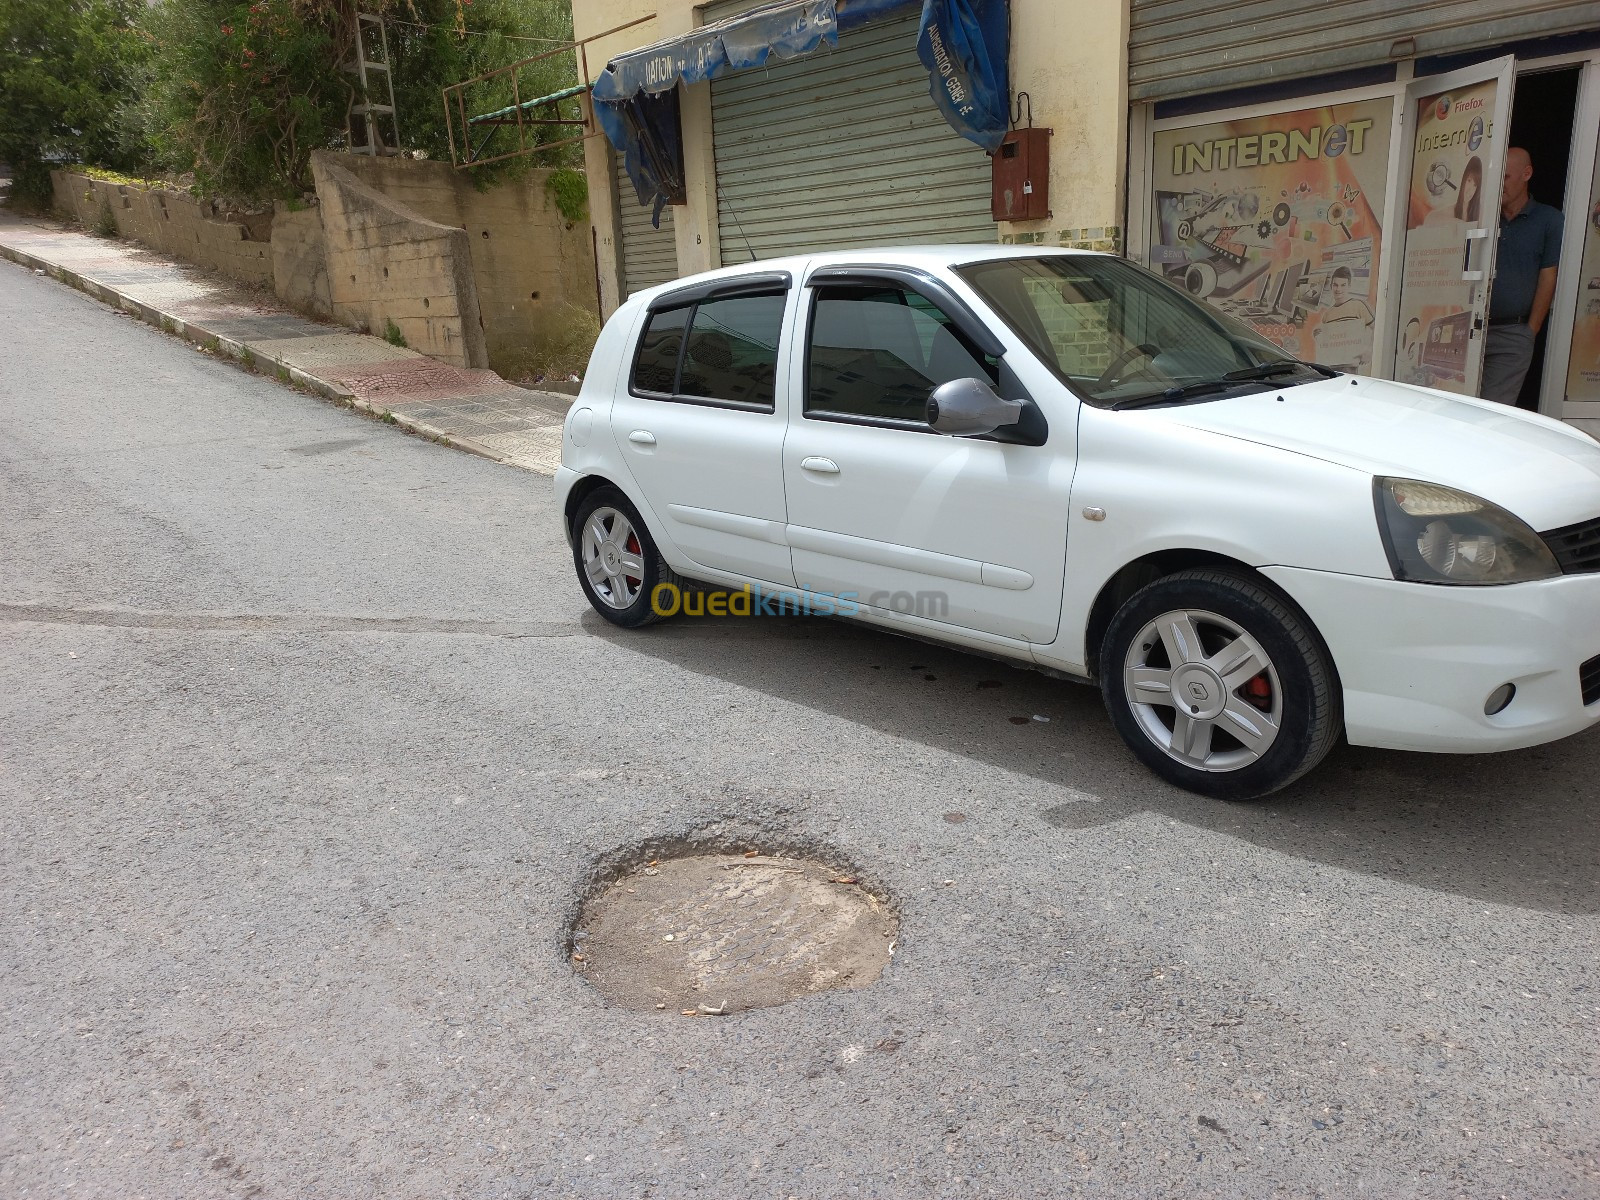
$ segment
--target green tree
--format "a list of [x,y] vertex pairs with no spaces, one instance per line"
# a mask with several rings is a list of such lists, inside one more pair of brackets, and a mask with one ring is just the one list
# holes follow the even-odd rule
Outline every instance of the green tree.
[[80,160],[113,167],[134,166],[140,149],[124,141],[117,116],[144,51],[144,42],[133,26],[133,18],[144,6],[137,0],[0,0],[0,158],[13,168],[12,201],[26,207],[47,208],[51,194],[48,170],[53,163]]
[[142,22],[151,39],[151,53],[136,119],[160,165],[180,172],[192,171],[201,192],[253,199],[289,198],[310,187],[310,151],[333,144],[342,136],[346,111],[355,91],[348,75],[340,70],[353,44],[354,0],[162,0],[149,8]]
[[[193,172],[200,191],[246,199],[289,198],[310,188],[310,152],[344,145],[350,104],[359,100],[356,78],[343,67],[353,58],[356,0],[157,0],[141,21],[153,46],[134,120],[162,167]],[[569,0],[365,0],[360,11],[385,16],[401,146],[448,160],[449,144],[441,88],[571,40]],[[523,95],[547,94],[576,80],[571,52],[552,56],[524,73]],[[486,109],[509,103],[510,83],[480,88]]]
[[[516,70],[515,97],[526,100],[554,93],[577,82],[576,56],[571,52],[572,24],[569,0],[478,0],[469,7],[461,7],[458,0],[401,0],[392,6],[388,32],[402,145],[449,162],[450,143],[441,88],[469,80],[526,59],[539,58]],[[512,105],[514,92],[510,74],[470,85],[462,97],[468,118]],[[573,127],[528,125],[523,132],[527,145],[542,144],[582,132]],[[570,165],[582,161],[581,147],[574,145],[538,156],[539,165]],[[475,170],[475,178],[489,180],[522,170],[531,160],[514,160]],[[514,127],[501,128],[485,154],[492,156],[517,147]],[[572,119],[582,113],[578,100],[561,102],[559,116]],[[474,144],[490,134],[489,127],[474,127]],[[556,116],[547,108],[529,116]]]

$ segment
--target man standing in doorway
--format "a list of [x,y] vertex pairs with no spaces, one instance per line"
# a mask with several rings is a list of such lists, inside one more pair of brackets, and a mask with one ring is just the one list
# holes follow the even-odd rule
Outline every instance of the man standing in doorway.
[[1490,305],[1481,394],[1487,399],[1515,406],[1534,352],[1535,338],[1547,318],[1554,296],[1562,230],[1561,211],[1532,199],[1527,188],[1533,172],[1527,150],[1513,146],[1506,151],[1501,202],[1501,216]]

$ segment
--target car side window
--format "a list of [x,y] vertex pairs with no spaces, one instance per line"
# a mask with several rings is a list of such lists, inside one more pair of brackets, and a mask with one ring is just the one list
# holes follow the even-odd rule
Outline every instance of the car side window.
[[778,345],[786,296],[780,294],[706,300],[697,305],[688,334],[678,391],[684,395],[772,407],[774,403]]
[[940,309],[920,295],[892,285],[841,284],[815,288],[807,354],[805,413],[901,420],[924,424],[929,395],[938,384],[961,378],[982,378],[998,382],[998,360],[980,353]]
[[650,313],[640,341],[634,367],[633,386],[636,391],[668,395],[676,392],[677,372],[687,326],[694,309],[689,306]]
[[651,313],[639,343],[632,380],[633,390],[662,398],[773,410],[778,348],[786,295],[779,293],[707,299],[695,304]]

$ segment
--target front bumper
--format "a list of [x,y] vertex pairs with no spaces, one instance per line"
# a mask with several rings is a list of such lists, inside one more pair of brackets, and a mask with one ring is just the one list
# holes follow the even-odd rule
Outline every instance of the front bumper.
[[[1434,586],[1283,567],[1266,567],[1262,570],[1308,614],[1329,648],[1342,679],[1347,737],[1352,744],[1408,750],[1470,753],[1520,748],[1557,740],[1600,724],[1600,701],[1583,704],[1579,665],[1600,655],[1600,574],[1574,575],[1525,584],[1484,587]],[[1513,702],[1492,717],[1483,712],[1488,696],[1506,682],[1516,686]]]

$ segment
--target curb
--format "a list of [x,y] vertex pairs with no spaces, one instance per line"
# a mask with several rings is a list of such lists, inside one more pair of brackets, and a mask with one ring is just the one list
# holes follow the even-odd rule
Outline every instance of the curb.
[[504,456],[473,439],[456,436],[359,397],[343,385],[318,378],[271,355],[255,351],[246,343],[211,333],[199,324],[186,322],[79,273],[1,242],[0,255],[29,269],[40,272],[103,303],[134,316],[165,333],[176,335],[205,351],[234,360],[244,370],[260,375],[262,364],[271,369],[278,382],[294,386],[448,448],[459,449],[502,465],[513,465]]

